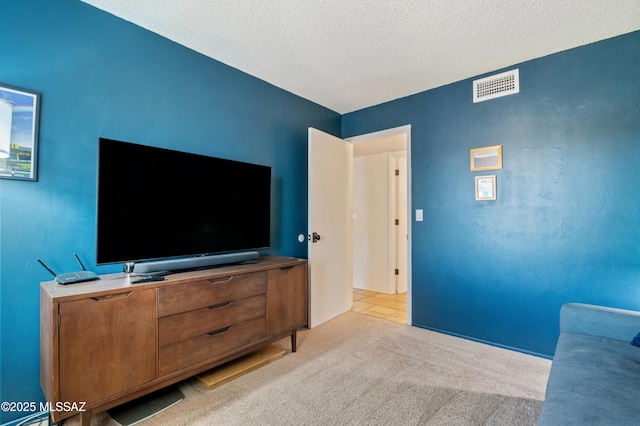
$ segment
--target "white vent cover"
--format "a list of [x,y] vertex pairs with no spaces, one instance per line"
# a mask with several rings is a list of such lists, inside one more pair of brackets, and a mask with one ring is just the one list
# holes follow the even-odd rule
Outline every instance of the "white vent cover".
[[514,94],[519,92],[519,69],[516,69],[509,71],[484,78],[473,81],[473,101],[474,103],[509,95]]

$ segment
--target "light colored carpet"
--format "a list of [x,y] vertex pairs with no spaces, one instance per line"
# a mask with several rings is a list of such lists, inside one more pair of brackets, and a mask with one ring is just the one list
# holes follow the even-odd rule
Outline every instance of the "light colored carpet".
[[[314,329],[298,332],[298,353],[288,353],[281,359],[213,390],[209,390],[195,378],[178,384],[186,399],[140,425],[438,425],[535,425],[540,413],[551,361],[413,327],[390,322],[352,312],[348,312]],[[92,417],[92,426],[117,426],[105,412]],[[277,343],[289,350],[289,339]],[[77,418],[72,418],[65,425],[77,425]]]

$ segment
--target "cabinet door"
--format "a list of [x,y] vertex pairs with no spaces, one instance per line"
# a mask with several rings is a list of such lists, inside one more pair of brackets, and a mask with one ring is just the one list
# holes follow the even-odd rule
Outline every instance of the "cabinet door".
[[156,377],[156,289],[148,289],[59,303],[59,339],[60,401],[96,401],[150,381]]
[[306,264],[270,270],[268,272],[267,305],[267,335],[273,335],[286,332],[307,325],[307,269]]

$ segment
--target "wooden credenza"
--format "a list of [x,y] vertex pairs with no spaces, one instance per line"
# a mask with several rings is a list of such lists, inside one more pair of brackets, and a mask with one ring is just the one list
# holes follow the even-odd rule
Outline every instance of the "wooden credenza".
[[[307,325],[307,260],[267,255],[254,264],[235,265],[169,275],[165,281],[133,285],[126,274],[103,275],[99,281],[62,286],[52,281],[41,283],[40,312],[40,355],[41,385],[46,399],[52,407],[65,407],[50,413],[55,422],[80,413],[82,426],[89,425],[92,413],[106,410],[229,361],[282,338],[291,336],[292,352],[296,351],[296,330]],[[85,411],[66,411],[74,403]]]

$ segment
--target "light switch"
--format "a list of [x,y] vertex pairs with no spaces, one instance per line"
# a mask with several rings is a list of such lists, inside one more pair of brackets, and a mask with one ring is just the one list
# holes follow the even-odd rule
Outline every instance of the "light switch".
[[416,209],[416,210],[415,214],[416,218],[415,220],[419,222],[419,221],[423,221],[423,210],[421,209]]

